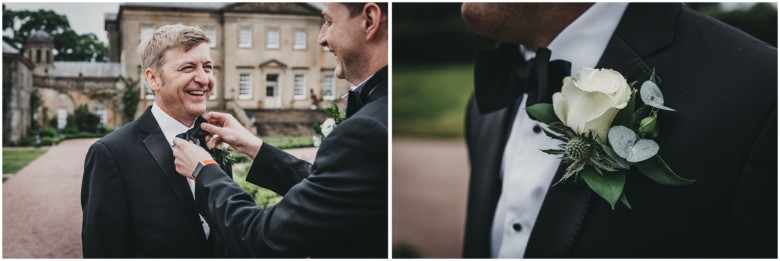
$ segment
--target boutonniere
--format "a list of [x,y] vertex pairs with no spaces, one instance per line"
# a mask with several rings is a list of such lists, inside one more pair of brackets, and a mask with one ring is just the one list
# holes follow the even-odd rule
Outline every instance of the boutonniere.
[[231,168],[235,160],[231,155],[230,151],[230,147],[227,143],[223,142],[216,144],[216,141],[219,136],[218,134],[214,134],[207,144],[207,149],[212,157],[223,169],[227,169]]
[[313,128],[317,136],[313,136],[313,143],[315,147],[319,147],[322,141],[331,133],[335,126],[341,123],[346,118],[340,111],[338,106],[335,102],[329,107],[323,110],[330,116],[321,124],[313,123]]
[[[671,108],[664,106],[664,100],[661,92],[655,81],[655,70],[648,81],[643,83],[638,91],[634,88],[635,82],[629,84],[623,76],[615,70],[583,68],[576,77],[565,77],[561,91],[552,95],[553,104],[540,103],[526,108],[529,114],[547,125],[552,132],[544,130],[547,136],[562,141],[557,149],[541,150],[549,154],[562,155],[563,163],[567,165],[563,177],[555,183],[583,181],[597,194],[609,203],[613,210],[618,200],[631,209],[624,188],[628,171],[634,167],[651,180],[663,185],[677,186],[693,183],[694,181],[677,176],[658,154],[660,147],[653,139],[659,136],[657,120],[660,111],[674,112]],[[644,105],[635,110],[637,93]]]

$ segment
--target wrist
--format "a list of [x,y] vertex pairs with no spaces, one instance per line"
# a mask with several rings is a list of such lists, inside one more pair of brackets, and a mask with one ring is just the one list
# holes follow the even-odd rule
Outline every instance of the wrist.
[[202,168],[208,165],[215,164],[213,165],[218,165],[217,162],[212,159],[206,159],[198,163],[195,169],[192,174],[192,179],[195,180],[196,180],[202,170]]
[[250,141],[250,143],[245,146],[245,150],[243,153],[250,157],[250,158],[254,160],[260,149],[264,143],[261,138],[255,138]]

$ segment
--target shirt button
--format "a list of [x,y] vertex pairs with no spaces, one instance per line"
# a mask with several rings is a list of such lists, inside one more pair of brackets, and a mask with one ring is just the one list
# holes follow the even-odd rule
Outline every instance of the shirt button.
[[537,133],[541,133],[542,130],[540,126],[539,125],[535,125],[533,128],[533,132],[539,134]]
[[522,230],[522,226],[518,223],[514,223],[512,226],[513,230],[517,231],[515,232],[520,232]]

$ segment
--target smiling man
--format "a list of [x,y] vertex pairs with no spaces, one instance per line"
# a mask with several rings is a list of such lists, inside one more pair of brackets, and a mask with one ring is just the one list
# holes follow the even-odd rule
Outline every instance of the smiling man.
[[206,100],[214,87],[213,66],[208,45],[209,40],[199,28],[181,25],[168,25],[160,28],[139,46],[145,77],[156,98],[154,103],[136,120],[99,140],[91,146],[86,157],[81,197],[83,213],[82,238],[84,257],[134,257],[138,258],[183,257],[210,257],[223,254],[211,246],[219,244],[215,235],[195,207],[193,189],[194,183],[177,174],[174,167],[173,140],[176,135],[188,131],[206,109]]

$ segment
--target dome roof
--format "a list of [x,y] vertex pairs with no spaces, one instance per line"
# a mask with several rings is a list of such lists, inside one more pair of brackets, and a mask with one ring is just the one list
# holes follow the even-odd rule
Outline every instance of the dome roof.
[[27,43],[53,43],[53,39],[52,36],[47,33],[43,31],[33,31],[30,35],[27,40]]

